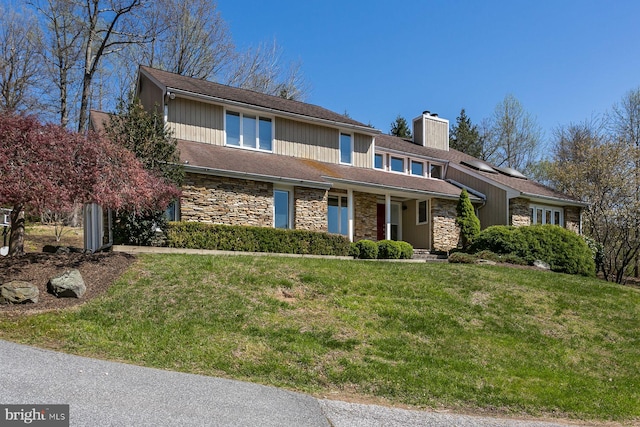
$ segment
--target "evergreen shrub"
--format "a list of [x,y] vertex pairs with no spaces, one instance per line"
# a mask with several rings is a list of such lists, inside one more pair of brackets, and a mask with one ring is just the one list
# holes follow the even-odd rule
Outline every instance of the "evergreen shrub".
[[400,259],[401,254],[401,250],[398,242],[390,240],[382,240],[377,242],[378,250],[378,259]]
[[167,237],[167,246],[181,248],[258,252],[306,254],[342,256],[349,256],[351,244],[346,237],[340,235],[302,230],[287,230],[264,227],[233,226],[192,222],[169,222]]
[[373,241],[364,239],[366,240],[361,240],[356,243],[356,246],[358,250],[358,257],[361,259],[377,259],[378,255],[378,245]]
[[397,243],[400,249],[400,259],[411,259],[413,255],[414,249],[412,245],[407,242],[402,241],[398,241]]
[[525,227],[497,226],[488,227],[480,233],[471,248],[471,252],[475,253],[486,250],[505,256],[505,260],[509,259],[514,260],[521,259],[530,264],[537,260],[545,261],[553,271],[590,276],[595,276],[595,264],[592,251],[583,238],[573,232],[554,225],[534,225]]

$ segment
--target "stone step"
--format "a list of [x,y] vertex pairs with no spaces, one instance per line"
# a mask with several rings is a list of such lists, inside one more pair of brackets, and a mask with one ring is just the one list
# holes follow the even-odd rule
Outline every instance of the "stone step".
[[439,252],[433,253],[429,250],[423,249],[414,249],[414,251],[412,259],[423,259],[427,261],[445,261],[449,258],[446,253]]

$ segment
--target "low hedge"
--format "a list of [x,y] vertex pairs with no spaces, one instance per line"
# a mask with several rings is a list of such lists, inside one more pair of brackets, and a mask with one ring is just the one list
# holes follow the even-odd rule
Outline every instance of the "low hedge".
[[523,227],[501,226],[489,227],[480,233],[471,247],[471,253],[487,250],[500,255],[509,255],[524,259],[530,264],[537,260],[547,262],[553,271],[590,276],[595,276],[595,264],[592,252],[584,239],[575,233],[555,225],[535,225]]
[[355,258],[364,259],[410,259],[413,255],[413,247],[409,243],[401,241],[383,240],[376,242],[364,239],[352,244],[351,246],[350,255]]
[[167,247],[236,251],[304,254],[343,256],[348,256],[350,252],[350,241],[345,237],[340,235],[300,230],[287,230],[264,227],[234,226],[201,223],[195,222],[171,222],[168,227],[167,236]]

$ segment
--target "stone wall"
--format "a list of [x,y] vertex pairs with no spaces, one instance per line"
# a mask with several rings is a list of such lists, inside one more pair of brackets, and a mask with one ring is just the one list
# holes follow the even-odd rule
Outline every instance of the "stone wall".
[[581,208],[577,207],[566,207],[564,211],[565,228],[572,231],[576,233],[580,233],[580,216]]
[[456,209],[457,201],[440,199],[433,198],[431,202],[432,234],[433,232],[432,249],[436,251],[448,251],[457,247],[460,239],[460,230],[456,223]]
[[373,194],[354,192],[353,196],[354,202],[354,241],[363,240],[361,239],[377,240],[377,196]]
[[295,187],[294,192],[295,213],[294,214],[294,229],[328,232],[328,192],[322,189],[318,189],[301,187]]
[[228,225],[273,226],[273,185],[269,183],[248,180],[186,173],[180,205],[182,221],[193,221]]
[[510,225],[518,227],[521,226],[527,226],[531,225],[531,220],[529,203],[529,199],[519,198],[516,198],[509,200],[509,219]]

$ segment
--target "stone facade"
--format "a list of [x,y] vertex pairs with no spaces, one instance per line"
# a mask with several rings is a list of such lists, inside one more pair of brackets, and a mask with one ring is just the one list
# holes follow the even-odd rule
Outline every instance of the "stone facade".
[[514,198],[509,201],[509,219],[510,225],[518,227],[521,226],[527,226],[531,225],[531,220],[529,204],[529,200],[522,198]]
[[248,180],[186,173],[181,200],[181,220],[232,225],[264,226],[273,227],[273,184]]
[[373,194],[354,192],[353,196],[354,202],[354,241],[365,239],[377,241],[377,196]]
[[440,199],[433,198],[431,202],[432,234],[432,249],[436,251],[448,251],[457,247],[460,239],[460,230],[456,223],[456,211],[457,201]]
[[295,187],[294,192],[294,201],[295,205],[294,218],[294,229],[328,232],[328,194],[327,190],[302,187]]
[[581,208],[577,207],[566,207],[564,211],[565,228],[579,234],[580,232],[580,218]]

